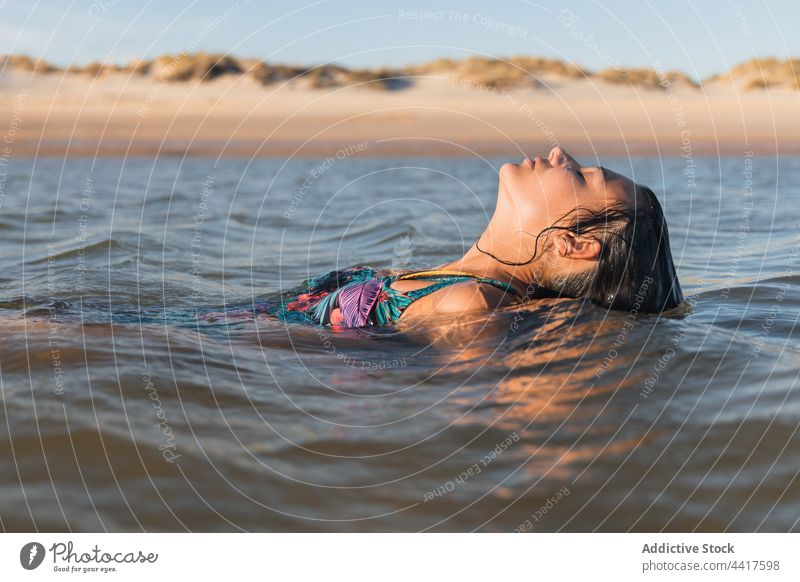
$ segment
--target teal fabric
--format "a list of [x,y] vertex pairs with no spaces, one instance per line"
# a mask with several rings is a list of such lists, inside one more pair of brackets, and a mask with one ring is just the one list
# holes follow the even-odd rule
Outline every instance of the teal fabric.
[[[404,275],[379,276],[375,270],[367,267],[356,267],[329,273],[309,280],[300,287],[307,292],[291,292],[284,295],[276,315],[289,321],[298,321],[302,318],[318,325],[335,325],[341,327],[368,325],[385,326],[397,321],[411,303],[439,290],[459,282],[472,281],[488,284],[519,297],[519,292],[510,284],[498,280],[459,274],[440,274],[420,275],[405,280],[431,281],[430,285],[419,289],[403,292],[393,289],[390,285]],[[369,308],[368,315],[364,324],[364,315],[358,316],[358,310],[365,314]],[[337,313],[343,314],[343,320],[332,316]],[[367,287],[372,289],[372,299],[364,299],[370,296]],[[371,303],[361,303],[362,299]],[[349,323],[358,319],[359,323]]]

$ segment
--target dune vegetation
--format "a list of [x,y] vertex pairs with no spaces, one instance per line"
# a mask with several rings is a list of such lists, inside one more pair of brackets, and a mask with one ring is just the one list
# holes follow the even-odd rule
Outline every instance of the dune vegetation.
[[678,71],[672,71],[660,72],[653,69],[625,69],[609,68],[601,71],[593,75],[593,78],[604,81],[617,84],[626,84],[637,87],[654,89],[660,87],[665,88],[671,85],[681,84],[691,86],[696,88],[700,85],[687,75]]
[[523,56],[496,58],[474,56],[459,60],[444,58],[398,68],[352,69],[333,64],[306,66],[271,63],[262,60],[199,52],[191,54],[163,55],[151,60],[137,60],[123,65],[98,61],[64,68],[23,55],[0,56],[1,71],[16,70],[34,75],[73,74],[91,78],[98,78],[118,74],[151,78],[157,83],[206,82],[225,76],[240,76],[265,86],[281,83],[290,83],[317,89],[357,86],[380,91],[402,89],[412,86],[418,78],[435,76],[467,81],[473,86],[497,89],[528,88],[541,88],[553,79],[585,79],[652,90],[665,89],[674,84],[698,89],[705,84],[724,81],[733,82],[747,90],[755,90],[781,87],[796,90],[800,89],[800,59],[781,60],[773,58],[755,59],[741,64],[722,74],[711,76],[699,82],[679,71],[664,72],[645,68],[631,69],[611,68],[594,72],[560,60]]
[[747,89],[786,88],[796,90],[800,87],[800,59],[791,59],[781,60],[774,58],[764,58],[762,59],[753,59],[732,68],[726,73],[714,76],[709,80],[718,81],[723,80],[743,85]]

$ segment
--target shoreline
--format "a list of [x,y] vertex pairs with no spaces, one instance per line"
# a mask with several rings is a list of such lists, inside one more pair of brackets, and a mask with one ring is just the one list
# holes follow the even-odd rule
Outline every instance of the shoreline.
[[[157,142],[138,142],[134,145],[85,143],[56,144],[44,142],[40,144],[17,143],[8,157],[32,158],[147,158],[158,157],[181,158],[259,159],[293,159],[324,158],[333,156],[349,144],[343,143],[305,145],[301,143],[271,144],[266,145],[243,142],[231,142],[226,145],[200,144],[173,144],[165,146]],[[352,158],[409,158],[432,157],[442,158],[503,157],[513,161],[524,157],[523,153],[507,144],[484,142],[455,147],[450,145],[432,145],[424,141],[394,145],[368,140],[368,147],[365,151],[345,157]],[[768,142],[732,143],[728,141],[721,143],[694,141],[691,157],[733,157],[752,150],[758,155],[780,156],[800,154],[800,141],[778,146]],[[567,140],[563,144],[578,155],[604,157],[681,157],[680,144],[651,144],[629,143],[627,148],[612,144],[595,144],[594,149],[578,146]],[[525,155],[545,155],[549,144],[527,149],[534,153]]]
[[511,160],[543,154],[559,143],[577,154],[590,157],[704,155],[741,155],[746,151],[775,155],[800,153],[800,116],[796,116],[800,94],[786,89],[748,92],[722,81],[700,89],[683,86],[647,90],[582,79],[551,78],[548,89],[483,90],[469,87],[449,77],[431,77],[418,80],[414,87],[380,93],[362,88],[313,89],[289,85],[266,89],[237,78],[195,83],[162,85],[121,75],[100,79],[6,74],[0,77],[0,146],[5,156],[90,157],[148,156],[249,158],[328,157],[341,149],[366,144],[354,157],[443,157],[504,156]]

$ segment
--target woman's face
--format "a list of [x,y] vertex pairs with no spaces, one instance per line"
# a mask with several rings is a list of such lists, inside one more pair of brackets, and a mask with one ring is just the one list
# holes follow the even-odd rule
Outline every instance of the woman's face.
[[508,163],[501,166],[499,173],[500,183],[498,205],[506,206],[523,229],[535,235],[562,219],[577,207],[583,207],[597,211],[620,202],[627,203],[630,208],[634,208],[635,185],[630,179],[604,168],[583,166],[560,147],[554,147],[546,158],[539,157],[525,159],[520,164]]

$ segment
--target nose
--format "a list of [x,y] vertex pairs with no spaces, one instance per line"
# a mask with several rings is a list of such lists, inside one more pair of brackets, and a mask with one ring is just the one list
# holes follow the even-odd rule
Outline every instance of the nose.
[[565,155],[565,152],[561,146],[555,146],[550,152],[548,156],[548,160],[552,162],[554,160],[558,161],[558,158]]

